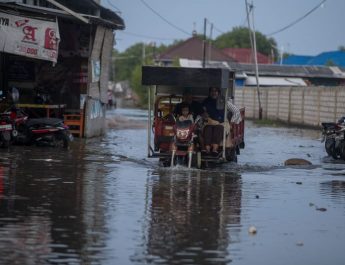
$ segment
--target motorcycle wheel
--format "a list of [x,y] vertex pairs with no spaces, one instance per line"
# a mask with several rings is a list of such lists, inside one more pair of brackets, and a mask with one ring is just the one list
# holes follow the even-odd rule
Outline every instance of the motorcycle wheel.
[[185,163],[185,158],[182,156],[176,156],[176,165],[184,165]]
[[5,148],[9,147],[10,143],[10,141],[11,137],[9,132],[7,131],[5,131],[1,133],[0,138],[0,142],[1,146]]
[[237,163],[237,156],[236,149],[234,148],[226,148],[225,152],[226,160],[229,161]]
[[53,144],[55,147],[62,148],[68,148],[69,146],[69,139],[66,133],[63,132],[55,135],[54,136]]

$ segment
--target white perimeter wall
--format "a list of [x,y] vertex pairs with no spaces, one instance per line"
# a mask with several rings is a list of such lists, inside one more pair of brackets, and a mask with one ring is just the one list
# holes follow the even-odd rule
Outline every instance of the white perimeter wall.
[[[293,124],[296,124],[319,127],[322,122],[336,122],[340,117],[345,116],[345,87],[260,87],[260,97],[263,114],[263,119],[277,120]],[[259,105],[256,87],[245,87],[235,89],[235,105],[246,108],[246,117],[255,119],[259,118]]]

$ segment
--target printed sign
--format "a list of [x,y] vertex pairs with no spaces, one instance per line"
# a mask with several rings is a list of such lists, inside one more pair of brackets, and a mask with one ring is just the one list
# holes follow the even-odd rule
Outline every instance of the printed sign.
[[60,38],[57,20],[56,22],[40,20],[12,15],[0,12],[0,50],[9,53],[55,62],[57,61],[58,53],[58,49]]
[[100,73],[101,75],[100,71],[101,65],[100,67],[100,62],[101,61],[97,60],[98,61],[92,60],[92,82],[99,82],[100,78]]

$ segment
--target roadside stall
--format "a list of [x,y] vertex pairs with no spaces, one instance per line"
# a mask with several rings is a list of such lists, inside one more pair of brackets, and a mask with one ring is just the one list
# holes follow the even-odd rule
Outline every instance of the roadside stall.
[[73,133],[80,137],[89,137],[101,135],[105,130],[105,112],[108,99],[107,94],[109,64],[114,40],[113,30],[124,29],[123,20],[116,14],[91,0],[79,1],[62,5],[55,1],[49,0],[42,6],[17,3],[0,3],[0,95],[6,99],[0,103],[1,110],[7,107],[4,102],[9,103],[8,96],[13,86],[19,91],[20,97],[17,107],[24,109],[31,117],[54,117],[64,119],[65,123],[71,127]]

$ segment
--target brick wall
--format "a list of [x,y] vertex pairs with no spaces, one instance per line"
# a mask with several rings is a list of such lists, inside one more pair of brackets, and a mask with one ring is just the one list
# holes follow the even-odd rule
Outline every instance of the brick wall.
[[[345,116],[345,87],[260,87],[260,99],[263,112],[263,119],[278,120],[290,123],[318,127],[323,122],[328,122],[337,121],[340,117]],[[236,105],[246,108],[246,117],[257,119],[259,115],[258,111],[259,105],[256,87],[245,87],[235,89],[235,101]]]

